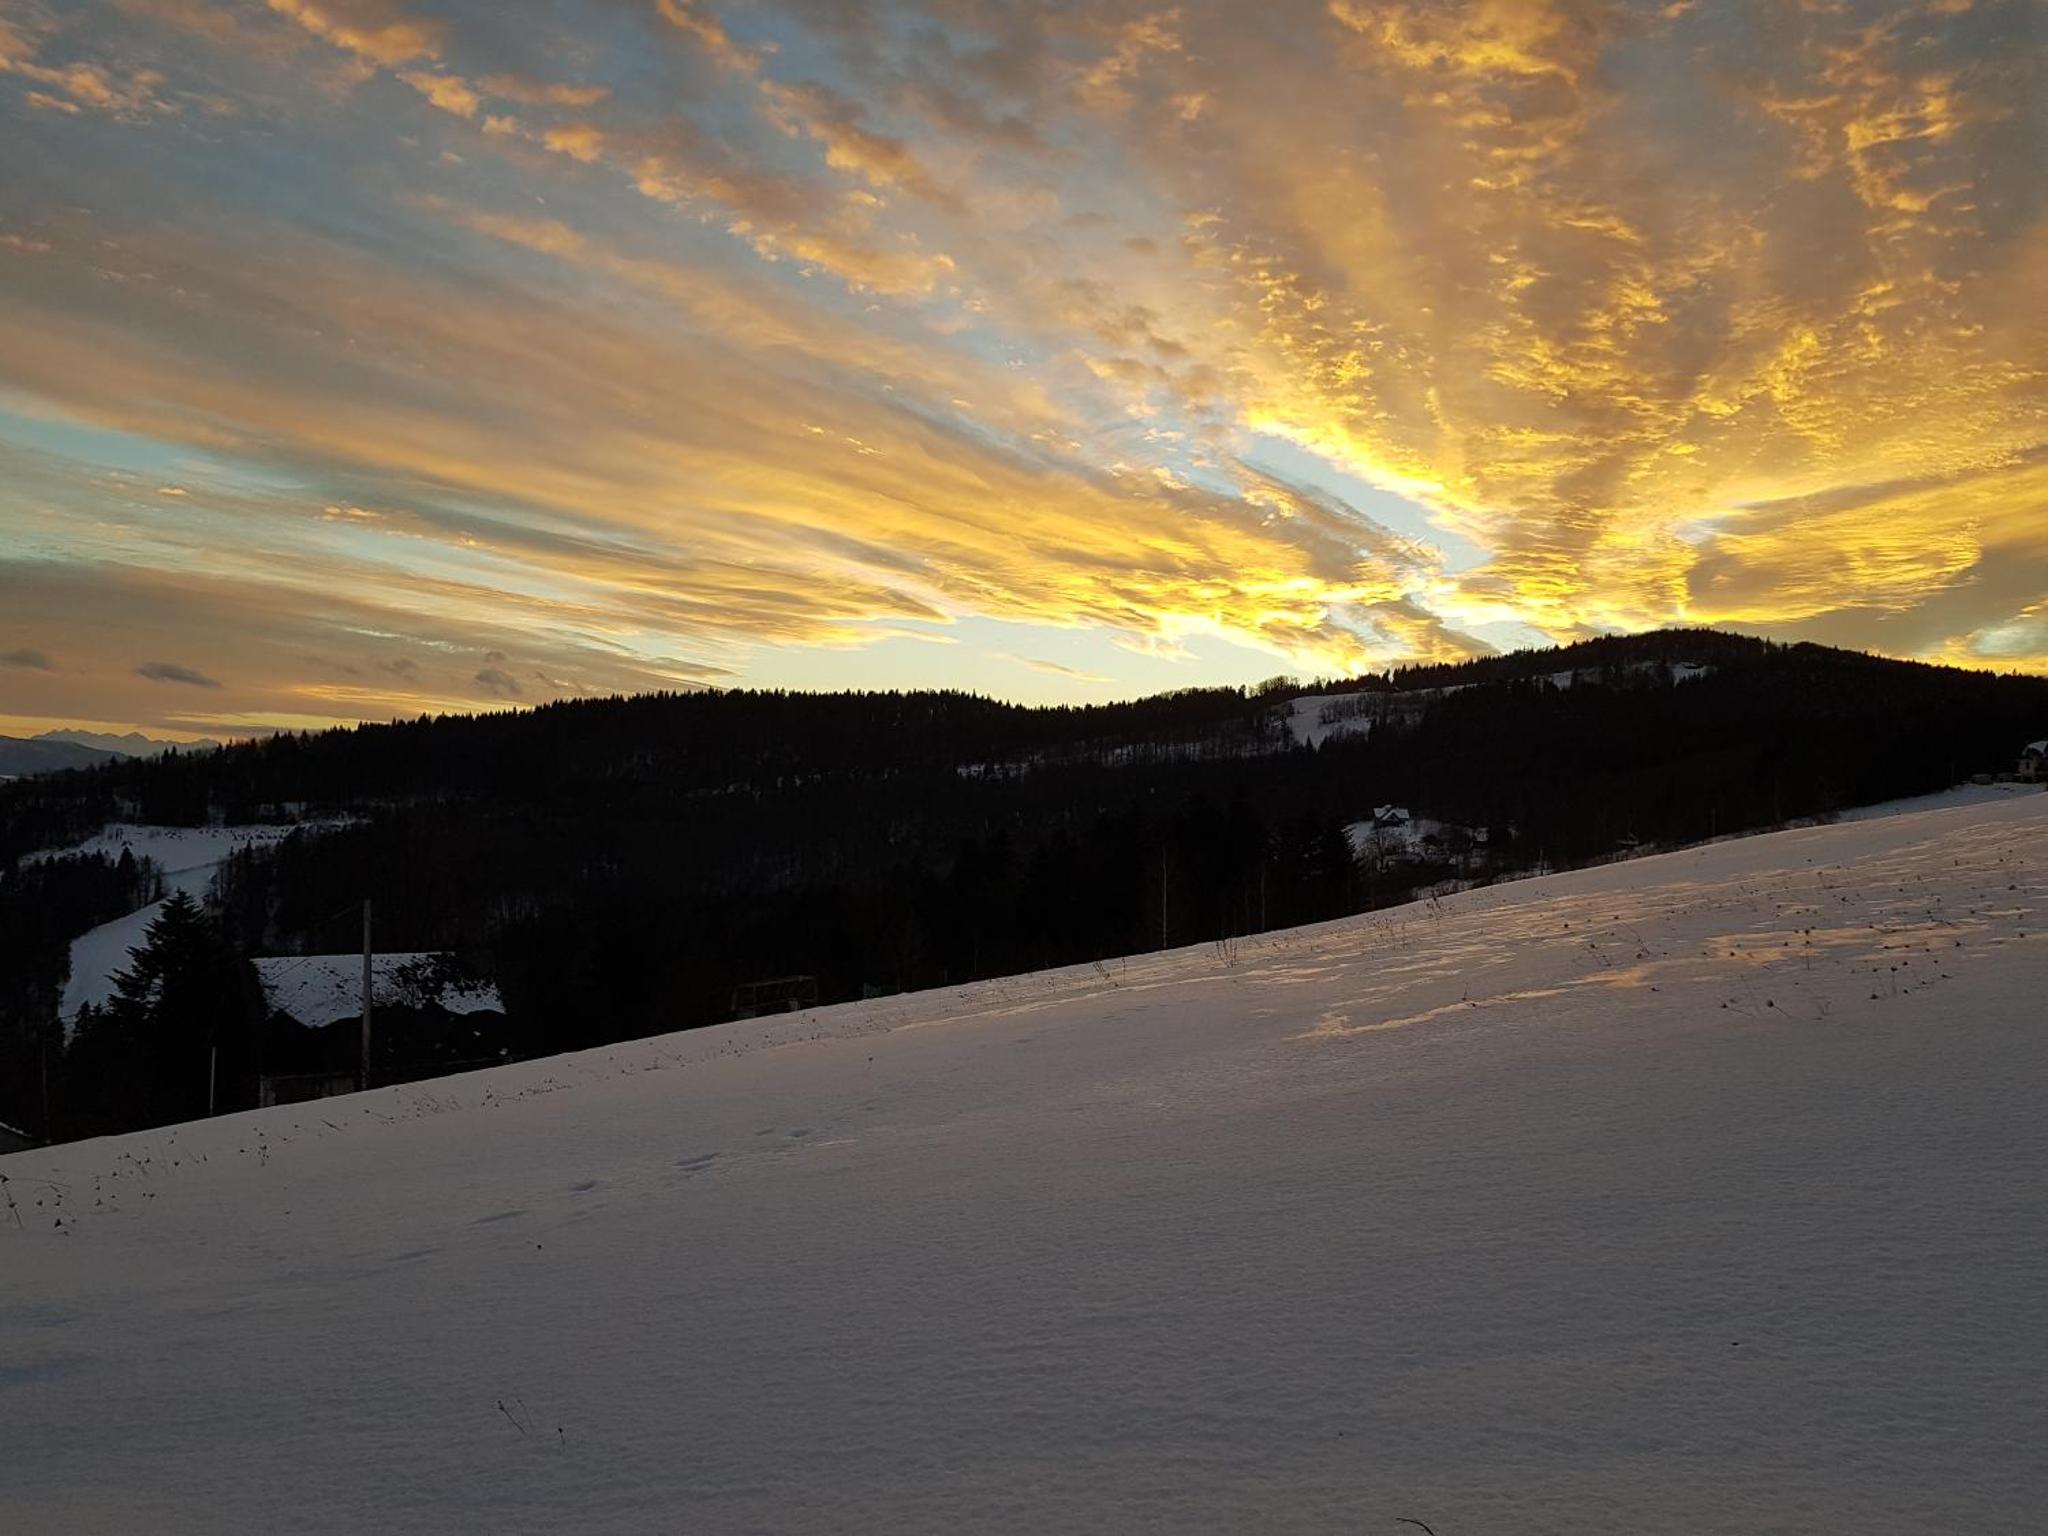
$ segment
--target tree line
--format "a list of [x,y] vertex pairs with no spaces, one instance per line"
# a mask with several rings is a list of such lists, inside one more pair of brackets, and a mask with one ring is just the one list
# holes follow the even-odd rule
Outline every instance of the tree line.
[[[1036,710],[950,693],[812,695],[734,691],[602,700],[303,735],[0,787],[0,836],[21,848],[114,816],[175,822],[341,816],[348,824],[235,854],[201,914],[229,955],[319,953],[352,947],[356,903],[373,900],[383,949],[450,951],[501,986],[509,1051],[537,1055],[727,1019],[738,987],[760,978],[805,974],[826,1003],[1199,942],[1330,918],[1406,898],[1433,883],[1578,862],[1626,847],[1681,843],[1941,788],[1973,773],[2008,767],[2021,742],[2048,733],[2048,681],[1894,662],[1827,649],[1676,632],[1354,680],[1351,689],[1427,705],[1361,712],[1368,729],[1308,747],[1292,743],[1282,717],[1301,687],[1191,691],[1120,706]],[[1446,845],[1360,863],[1344,830],[1389,802],[1460,829]],[[25,1019],[50,998],[47,967],[18,990]],[[114,1031],[106,1060],[143,1050],[134,1035]],[[1672,662],[1710,670],[1674,683]]]

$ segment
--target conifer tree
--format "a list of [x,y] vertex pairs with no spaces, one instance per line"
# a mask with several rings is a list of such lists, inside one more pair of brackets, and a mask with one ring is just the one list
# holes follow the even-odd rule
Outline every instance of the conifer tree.
[[218,1108],[240,1107],[251,1098],[246,1082],[253,1076],[248,988],[244,970],[216,924],[190,895],[174,891],[148,926],[143,944],[131,951],[129,967],[114,977],[114,994],[104,1009],[82,1015],[71,1053],[70,1082],[98,1111],[92,1118],[111,1130],[133,1129],[205,1116],[211,1087]]

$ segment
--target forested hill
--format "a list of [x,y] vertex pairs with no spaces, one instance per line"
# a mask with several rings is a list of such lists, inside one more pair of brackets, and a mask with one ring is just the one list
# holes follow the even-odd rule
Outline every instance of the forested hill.
[[[454,951],[499,982],[520,1051],[556,1050],[721,1020],[748,980],[810,976],[823,1002],[1113,956],[1340,916],[1449,880],[1475,880],[1834,812],[2012,768],[2023,743],[2048,735],[2048,683],[1701,632],[1667,632],[1324,685],[1189,691],[1121,705],[1041,710],[948,693],[804,695],[737,691],[580,701],[526,711],[295,735],[0,785],[0,898],[48,905],[11,866],[21,852],[73,843],[109,822],[348,821],[238,853],[224,868],[210,904],[225,943],[242,956],[347,949],[360,900],[373,898],[382,949]],[[0,1036],[48,1033],[63,956],[55,935],[0,982]]]
[[[955,692],[817,694],[726,690],[578,700],[492,714],[436,717],[310,734],[287,733],[214,751],[132,760],[0,788],[0,856],[65,840],[74,826],[124,816],[170,824],[277,819],[284,809],[333,811],[418,799],[542,803],[568,789],[658,784],[661,795],[761,794],[808,783],[974,772],[1021,773],[1051,764],[1246,757],[1292,746],[1279,703],[1300,695],[1368,695],[1430,704],[1437,737],[1464,725],[1541,731],[1546,721],[1579,726],[1588,712],[1666,732],[1657,739],[1607,743],[1595,756],[1619,769],[1639,759],[1682,761],[1702,733],[1682,727],[1687,717],[1768,749],[1773,729],[1911,735],[1906,717],[1945,719],[1963,738],[1904,752],[1935,769],[2008,766],[2012,734],[2039,727],[2044,679],[1994,676],[1810,646],[1782,647],[1713,630],[1653,632],[1306,685],[1279,678],[1257,690],[1195,689],[1110,705],[1026,707]],[[1856,776],[1816,786],[1815,810],[1868,798]],[[1716,681],[1678,701],[1659,697],[1679,666],[1710,673]],[[1620,690],[1620,696],[1569,704],[1561,696],[1571,678]],[[1885,793],[1899,782],[1891,766],[1868,764]],[[1527,739],[1515,754],[1524,763],[1543,743]],[[1448,710],[1450,693],[1480,691]]]

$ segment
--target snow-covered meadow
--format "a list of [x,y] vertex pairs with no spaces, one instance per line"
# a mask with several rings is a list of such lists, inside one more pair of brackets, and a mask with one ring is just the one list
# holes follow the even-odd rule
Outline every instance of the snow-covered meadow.
[[1217,1531],[1510,1533],[2031,1531],[2048,1512],[2048,794],[1741,840],[1481,890],[1332,925],[678,1035],[362,1096],[0,1158],[0,1529],[12,1531]]
[[[164,826],[129,823],[110,824],[92,838],[69,847],[27,856],[31,859],[91,853],[118,860],[124,852],[155,861],[162,870],[165,897],[180,892],[204,900],[221,867],[233,853],[243,848],[272,846],[299,830],[318,831],[341,823],[261,824],[196,827]],[[69,970],[60,1004],[60,1015],[68,1024],[86,1004],[103,1008],[115,994],[115,978],[130,965],[130,952],[143,944],[149,927],[162,910],[161,900],[89,930],[71,943]]]

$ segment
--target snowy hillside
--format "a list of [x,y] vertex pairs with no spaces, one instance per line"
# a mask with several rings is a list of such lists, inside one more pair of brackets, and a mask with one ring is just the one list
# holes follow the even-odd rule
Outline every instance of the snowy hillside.
[[[301,829],[299,825],[270,824],[210,827],[154,826],[118,822],[80,844],[28,857],[45,858],[73,854],[99,854],[117,860],[124,851],[156,862],[163,872],[165,897],[180,891],[203,901],[220,867],[238,848],[272,845]],[[68,1024],[85,1005],[103,1006],[113,997],[115,977],[130,965],[130,951],[140,946],[163,904],[159,901],[89,930],[72,942],[69,971],[60,1005],[60,1015]],[[321,824],[307,823],[304,829],[316,831]]]
[[2048,795],[1741,840],[1483,890],[1316,928],[674,1036],[395,1090],[0,1159],[12,1210],[0,1206],[0,1529],[27,1531],[1217,1531],[1511,1533],[1999,1531],[2036,1530],[2048,1503],[2048,1178]]
[[[1437,687],[1304,694],[1281,705],[1281,718],[1289,738],[1297,744],[1319,746],[1332,738],[1368,735],[1376,724],[1389,720],[1412,722],[1436,703],[1475,684],[1455,684]],[[1534,675],[1524,680],[1562,691],[1578,686],[1603,685],[1616,675],[1636,680],[1656,676],[1676,686],[1709,675],[1716,669],[1704,663],[1677,661],[1636,661],[1615,669],[1602,666],[1572,668]]]

